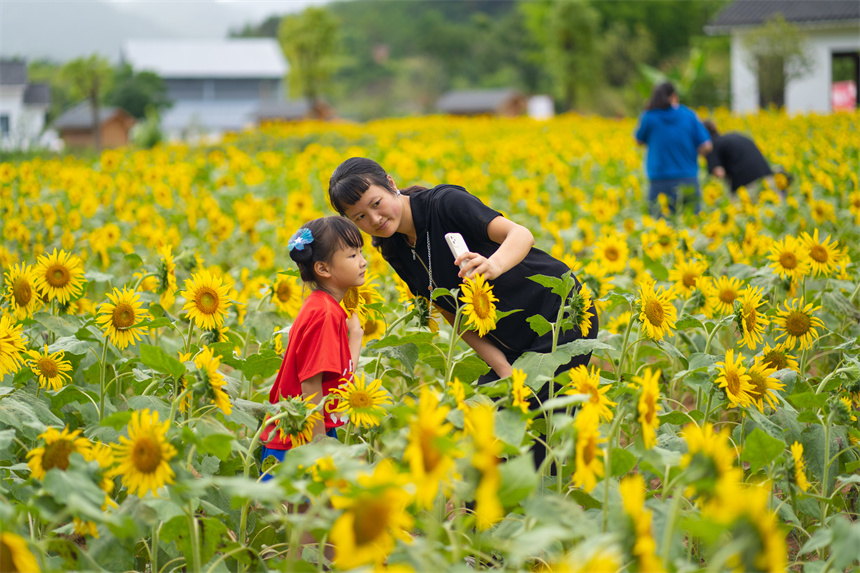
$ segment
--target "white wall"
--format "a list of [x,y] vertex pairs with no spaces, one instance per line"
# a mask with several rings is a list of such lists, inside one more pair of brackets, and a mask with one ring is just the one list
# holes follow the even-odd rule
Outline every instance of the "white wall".
[[[831,112],[830,92],[832,81],[832,53],[838,52],[860,51],[860,31],[856,26],[852,28],[812,29],[803,30],[806,36],[809,53],[813,60],[812,70],[806,76],[789,82],[786,89],[786,108],[789,113],[816,112]],[[738,113],[749,113],[758,110],[758,91],[757,78],[747,65],[748,57],[743,45],[743,39],[746,32],[737,30],[732,33],[731,49],[732,85],[732,110]]]
[[39,138],[45,126],[45,115],[48,107],[44,105],[23,105],[24,86],[1,86],[0,91],[0,115],[9,115],[10,133],[1,139],[0,146],[4,149],[24,149],[38,145]]

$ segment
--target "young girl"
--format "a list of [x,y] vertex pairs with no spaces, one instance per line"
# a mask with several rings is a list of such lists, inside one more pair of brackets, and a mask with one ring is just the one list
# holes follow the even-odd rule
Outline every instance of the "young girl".
[[[304,302],[290,330],[288,344],[282,365],[270,393],[270,403],[277,403],[281,397],[298,396],[309,398],[317,405],[332,389],[337,388],[342,378],[350,379],[358,361],[363,332],[358,315],[348,316],[339,304],[350,287],[364,284],[367,263],[362,254],[363,238],[358,228],[350,221],[342,217],[330,216],[311,221],[299,229],[290,240],[288,246],[290,257],[297,263],[302,281],[314,289]],[[285,452],[293,447],[289,437],[280,438],[276,426],[272,424],[264,430],[261,440],[264,445],[261,460],[271,456],[283,462]],[[335,428],[343,424],[338,417],[327,414],[313,426],[313,436],[325,434],[336,438]],[[271,475],[265,475],[263,481],[271,479]]]

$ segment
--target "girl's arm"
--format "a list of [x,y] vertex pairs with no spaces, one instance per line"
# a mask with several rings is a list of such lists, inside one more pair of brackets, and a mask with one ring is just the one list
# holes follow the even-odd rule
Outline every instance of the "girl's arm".
[[526,228],[502,216],[497,216],[488,224],[487,231],[490,239],[500,245],[496,252],[488,258],[476,253],[471,252],[463,254],[454,261],[458,265],[465,260],[464,266],[459,273],[460,278],[477,274],[483,274],[486,280],[492,280],[503,274],[521,262],[526,256],[535,242],[532,233]]
[[347,319],[348,334],[350,355],[352,359],[353,369],[357,368],[364,333],[358,314],[354,313]]
[[[479,336],[475,331],[470,330],[462,333],[462,338],[476,353],[479,357],[487,363],[500,378],[505,378],[511,375],[512,369],[506,357],[502,351],[488,340]],[[449,324],[453,324],[454,319],[454,315],[446,310],[439,308],[440,312]]]
[[[310,401],[315,405],[319,405],[323,398],[322,379],[322,373],[319,373],[301,383],[303,398],[307,398],[309,396],[313,396]],[[312,439],[319,435],[326,435],[324,418],[317,421],[314,425],[312,431]]]

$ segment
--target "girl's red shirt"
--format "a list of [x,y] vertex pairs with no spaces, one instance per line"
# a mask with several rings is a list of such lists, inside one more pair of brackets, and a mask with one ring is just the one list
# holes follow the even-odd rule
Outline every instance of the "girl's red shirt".
[[[354,370],[348,342],[347,314],[334,298],[325,291],[315,290],[305,300],[289,332],[285,356],[270,393],[270,402],[275,404],[283,397],[302,396],[301,382],[322,373],[323,397],[342,384],[343,379],[350,379]],[[275,425],[271,424],[262,433],[261,442],[270,449],[288,450],[292,447],[290,437],[279,438]],[[326,430],[343,425],[340,417],[330,411],[338,405],[335,399],[326,402],[324,418]]]

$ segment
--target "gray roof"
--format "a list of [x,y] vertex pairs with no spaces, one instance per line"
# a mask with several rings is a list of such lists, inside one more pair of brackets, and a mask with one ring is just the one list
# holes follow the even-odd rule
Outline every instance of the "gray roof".
[[220,131],[237,131],[253,124],[251,116],[258,102],[225,102],[206,102],[177,102],[162,113],[161,124],[163,129],[172,133],[188,129],[195,128],[205,131],[215,130]]
[[769,19],[779,14],[788,22],[796,24],[807,24],[840,22],[849,23],[860,19],[860,1],[856,0],[737,0],[724,9],[704,27],[708,33],[717,33],[738,27],[748,27],[762,25]]
[[28,84],[24,92],[23,103],[30,105],[49,105],[51,101],[50,94],[50,88],[48,84],[40,83]]
[[[53,122],[53,127],[57,129],[87,129],[92,127],[92,111],[88,102],[83,102],[66,111]],[[128,113],[118,107],[99,107],[99,119],[102,124],[117,113]]]
[[486,90],[467,90],[446,92],[439,100],[436,105],[438,111],[445,113],[478,113],[494,111],[501,105],[510,98],[519,95],[515,89],[488,89]]
[[28,81],[26,62],[22,60],[10,60],[2,59],[0,62],[0,85],[25,85]]
[[270,37],[249,39],[205,40],[128,40],[123,47],[123,60],[138,70],[153,71],[164,79],[177,78],[268,78],[281,79],[287,71],[288,65],[278,42]]
[[292,100],[290,101],[263,101],[252,113],[252,117],[258,120],[275,119],[301,119],[311,115],[311,110],[310,106],[306,100]]

